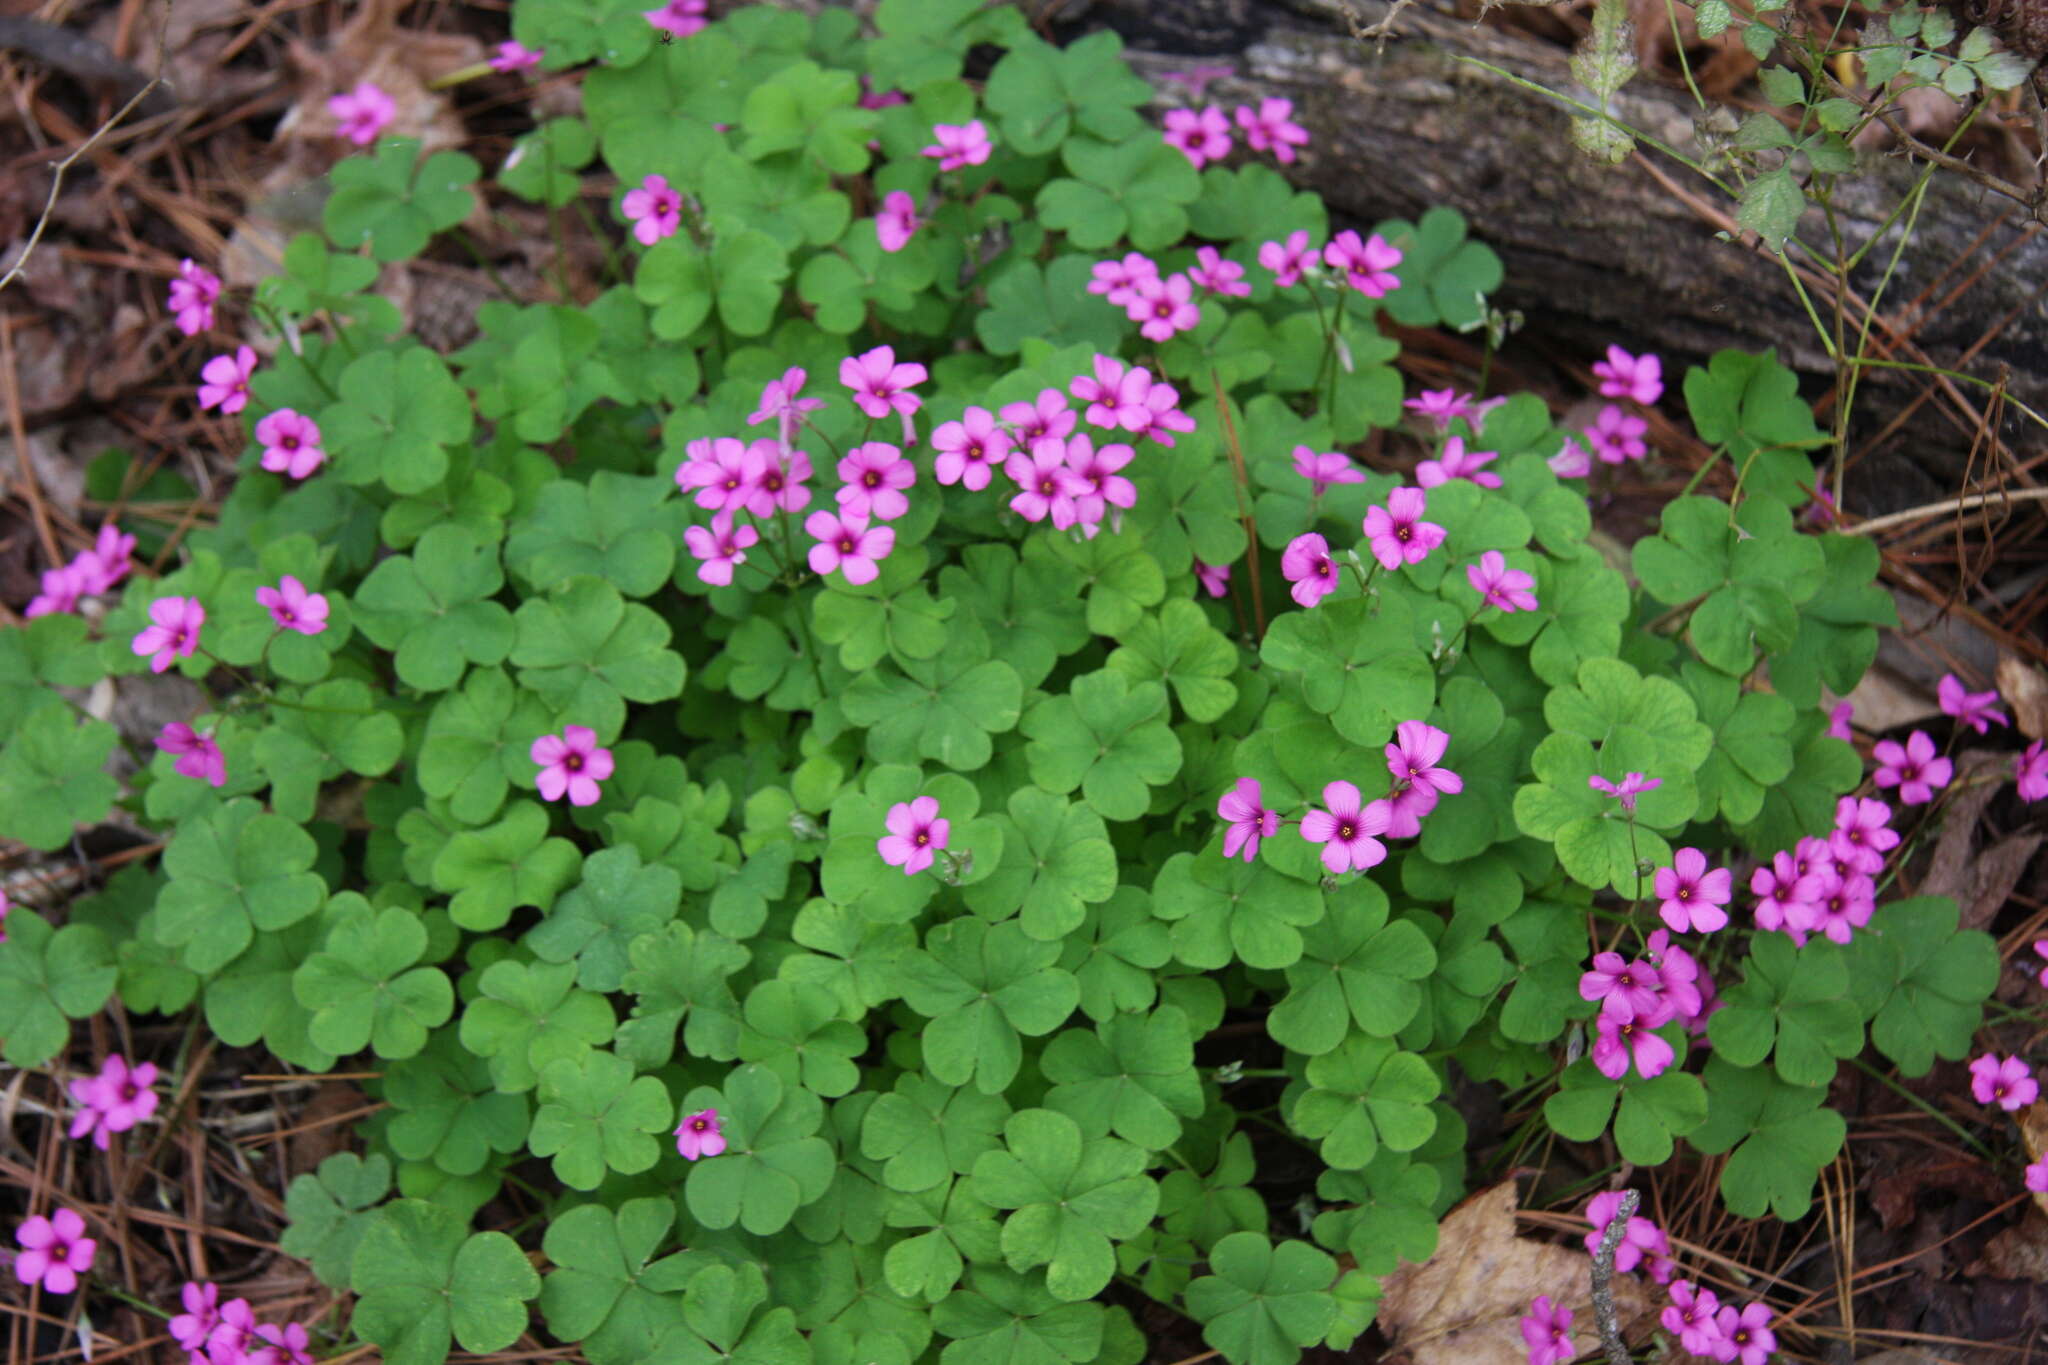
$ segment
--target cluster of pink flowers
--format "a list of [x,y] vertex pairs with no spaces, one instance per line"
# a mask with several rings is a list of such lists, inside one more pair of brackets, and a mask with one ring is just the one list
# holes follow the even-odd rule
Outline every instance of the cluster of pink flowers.
[[1162,342],[1200,323],[1200,306],[1193,301],[1194,281],[1184,272],[1161,278],[1157,264],[1141,253],[1131,251],[1119,261],[1097,262],[1087,292],[1103,296],[1111,305],[1123,307],[1131,321],[1141,323],[1141,332],[1149,341]]
[[188,1281],[181,1290],[183,1312],[171,1318],[167,1327],[174,1341],[188,1354],[188,1365],[313,1365],[309,1332],[302,1323],[278,1325],[256,1323],[253,1307],[242,1297],[221,1304],[217,1284]]
[[1785,932],[1801,945],[1816,931],[1839,945],[1849,943],[1855,931],[1868,924],[1876,908],[1875,877],[1884,870],[1885,854],[1899,844],[1901,835],[1889,826],[1891,810],[1887,803],[1869,798],[1843,797],[1838,800],[1835,827],[1826,838],[1807,837],[1792,849],[1780,851],[1753,872],[1749,888],[1758,899],[1753,913],[1759,929]]
[[950,840],[950,821],[941,816],[939,802],[931,796],[919,796],[911,801],[894,803],[885,818],[885,826],[889,832],[877,841],[877,851],[886,865],[901,867],[906,876],[913,876],[931,867],[938,852],[947,848]]
[[81,599],[101,596],[120,583],[133,569],[132,555],[136,544],[135,536],[123,534],[112,522],[101,527],[93,546],[79,552],[68,564],[43,571],[40,580],[41,591],[27,606],[23,615],[33,618],[48,614],[75,612]]
[[1346,285],[1369,298],[1379,298],[1399,287],[1399,279],[1393,272],[1404,258],[1404,253],[1376,233],[1362,240],[1354,230],[1345,230],[1318,251],[1306,230],[1296,230],[1283,241],[1267,241],[1260,246],[1258,262],[1274,274],[1276,287],[1293,287],[1321,265],[1342,273]]
[[1490,489],[1499,489],[1503,483],[1501,476],[1483,467],[1497,459],[1497,452],[1489,451],[1467,450],[1464,439],[1454,435],[1446,438],[1437,457],[1419,462],[1416,472],[1417,482],[1424,488],[1436,487],[1455,479],[1462,479]]
[[[1419,488],[1397,487],[1389,492],[1385,505],[1370,507],[1362,520],[1362,530],[1380,567],[1390,571],[1420,563],[1443,543],[1447,533],[1440,525],[1426,520],[1427,493]],[[1292,585],[1291,594],[1302,607],[1313,608],[1338,586],[1339,572],[1326,538],[1313,532],[1294,538],[1282,554],[1282,573]],[[1294,470],[1311,483],[1312,496],[1318,497],[1334,484],[1362,482],[1365,477],[1339,453],[1318,453],[1303,445],[1294,449]],[[1222,596],[1214,587],[1211,594]]]
[[1597,953],[1578,985],[1582,999],[1600,1004],[1591,1056],[1598,1071],[1614,1081],[1626,1076],[1632,1063],[1644,1079],[1653,1079],[1676,1062],[1676,1049],[1656,1031],[1674,1020],[1695,1036],[1704,1030],[1706,1019],[1720,1007],[1712,982],[1689,952],[1672,942],[1669,930],[1659,929],[1647,939],[1647,956],[1630,960],[1613,951]]
[[[1653,406],[1660,399],[1664,389],[1660,358],[1653,354],[1635,356],[1618,346],[1609,345],[1604,361],[1596,362],[1592,372],[1601,381],[1599,392],[1605,397],[1624,400],[1643,407]],[[1593,425],[1583,429],[1586,440],[1600,461],[1611,465],[1645,458],[1648,448],[1644,438],[1649,426],[1647,420],[1628,411],[1618,403],[1610,402],[1600,410]],[[1577,448],[1569,446],[1557,459],[1568,455]]]
[[588,726],[566,725],[560,735],[546,734],[534,739],[528,755],[539,768],[536,787],[544,800],[557,801],[566,796],[571,805],[581,807],[595,804],[600,795],[600,783],[611,776],[614,770],[614,758],[611,750],[598,746],[596,732]]
[[[1322,845],[1321,859],[1331,874],[1366,870],[1385,860],[1388,850],[1378,836],[1409,838],[1419,836],[1421,818],[1434,810],[1441,796],[1463,791],[1460,775],[1440,765],[1450,740],[1447,733],[1418,719],[1399,723],[1394,741],[1383,748],[1392,781],[1388,796],[1367,802],[1355,785],[1345,780],[1328,783],[1323,791],[1324,808],[1309,808],[1299,823],[1305,841]],[[1256,779],[1242,778],[1218,800],[1217,814],[1227,823],[1223,856],[1255,860],[1262,839],[1272,837],[1279,828],[1279,813],[1263,806],[1261,783]]]
[[[1229,155],[1232,147],[1231,118],[1213,104],[1199,110],[1179,109],[1169,111],[1164,118],[1164,140],[1185,155],[1197,170]],[[1265,97],[1257,107],[1238,105],[1233,117],[1251,149],[1271,152],[1281,164],[1290,164],[1297,158],[1296,148],[1307,146],[1311,138],[1307,131],[1292,121],[1293,104],[1289,99]]]
[[68,1091],[78,1108],[69,1134],[72,1139],[90,1136],[98,1150],[108,1150],[112,1134],[124,1132],[155,1113],[160,1099],[153,1089],[159,1072],[154,1063],[144,1062],[132,1066],[118,1053],[109,1055],[96,1076],[74,1078]]

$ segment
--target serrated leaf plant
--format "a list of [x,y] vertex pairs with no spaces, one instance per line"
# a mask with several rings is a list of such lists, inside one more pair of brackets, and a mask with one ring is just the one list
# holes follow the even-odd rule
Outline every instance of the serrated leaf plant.
[[[256,301],[284,344],[228,413],[248,452],[218,515],[148,572],[113,537],[0,637],[0,836],[49,851],[113,816],[161,842],[68,918],[17,905],[0,941],[0,1035],[10,1064],[42,1067],[116,994],[130,1015],[175,1014],[303,1070],[367,1072],[361,1146],[288,1187],[284,1248],[355,1300],[332,1345],[412,1365],[535,1339],[595,1361],[1137,1365],[1136,1294],[1164,1301],[1234,1365],[1283,1365],[1370,1324],[1382,1275],[1428,1254],[1468,1179],[1460,1087],[1514,1089],[1533,1124],[1644,1166],[1727,1154],[1720,1187],[1735,1214],[1800,1218],[1843,1136],[1825,1089],[1844,1059],[1919,1073],[1969,1053],[1999,966],[1993,942],[1936,898],[1879,902],[1907,810],[1876,799],[1821,701],[1855,685],[1891,615],[1870,544],[1797,518],[1812,423],[1775,359],[1725,353],[1681,381],[1698,433],[1747,467],[1738,499],[1677,498],[1620,569],[1592,534],[1580,440],[1619,460],[1664,386],[1655,358],[1609,353],[1599,434],[1562,431],[1536,396],[1403,395],[1390,325],[1478,326],[1501,265],[1452,213],[1332,233],[1321,203],[1263,164],[1215,165],[1181,119],[1163,137],[1110,35],[1051,47],[1008,5],[884,0],[872,18],[603,0],[514,0],[512,33],[584,98],[522,139],[489,181],[467,156],[388,137],[337,167],[322,238],[301,236]],[[408,337],[374,281],[501,196],[546,206],[606,204],[603,277],[581,292],[492,304],[453,356]],[[83,697],[177,668],[200,698],[141,755]]]

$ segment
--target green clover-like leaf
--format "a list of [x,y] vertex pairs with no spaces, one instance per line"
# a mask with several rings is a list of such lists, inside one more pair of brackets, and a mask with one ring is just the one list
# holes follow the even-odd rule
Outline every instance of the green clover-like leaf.
[[1286,611],[1273,622],[1261,645],[1261,658],[1271,667],[1299,672],[1304,698],[1315,711],[1328,716],[1342,738],[1364,747],[1385,744],[1398,721],[1427,715],[1435,699],[1435,675],[1427,659],[1417,647],[1405,598],[1384,596],[1377,614],[1364,598],[1326,601],[1313,610]]
[[504,1092],[521,1092],[534,1088],[542,1070],[555,1061],[575,1058],[611,1040],[616,1022],[610,1004],[602,996],[573,988],[577,969],[572,962],[555,965],[507,960],[490,964],[477,979],[477,995],[465,1008],[460,1033],[463,1048],[490,1062],[493,1083]]
[[651,1168],[660,1157],[660,1144],[653,1135],[666,1129],[675,1115],[666,1089],[656,1077],[634,1077],[631,1063],[611,1052],[594,1050],[552,1061],[539,1070],[539,1105],[527,1144],[536,1156],[552,1156],[555,1175],[573,1189],[594,1190],[611,1170],[630,1175]]
[[437,967],[416,965],[428,951],[428,932],[418,912],[396,905],[374,910],[354,892],[336,896],[326,950],[313,954],[295,972],[293,986],[300,1005],[314,1012],[308,1036],[319,1047],[340,1056],[359,1051],[368,1043],[381,1058],[396,1059],[415,1055],[425,1044],[429,1031],[446,1022],[453,1012],[453,991],[446,975]]
[[1715,1012],[1708,1027],[1715,1054],[1737,1067],[1755,1067],[1774,1054],[1775,1071],[1789,1086],[1825,1086],[1835,1075],[1838,1059],[1855,1056],[1863,1047],[1862,1017],[1851,995],[1847,961],[1836,945],[1821,939],[1798,949],[1783,935],[1761,934],[1752,939],[1742,981],[1723,989],[1726,1007]]
[[1107,669],[1076,678],[1067,694],[1043,699],[1024,715],[1020,728],[1031,740],[1024,752],[1035,783],[1061,796],[1081,788],[1090,805],[1108,820],[1140,819],[1150,804],[1150,787],[1166,784],[1180,770],[1181,745],[1167,724],[1167,694],[1157,682],[1130,683],[1122,673]]
[[450,375],[445,361],[425,346],[410,346],[399,352],[379,351],[358,358],[343,371],[339,382],[340,399],[319,412],[318,421],[337,478],[353,485],[379,481],[398,494],[419,494],[439,484],[449,472],[447,448],[467,442],[474,423],[469,397]]
[[440,151],[419,162],[420,140],[412,138],[385,137],[369,155],[346,158],[331,171],[333,190],[325,202],[325,230],[338,246],[353,248],[367,242],[377,261],[399,261],[420,254],[433,234],[459,224],[475,206],[474,194],[469,187],[482,173],[477,161],[461,152]]
[[60,705],[38,708],[13,730],[0,755],[0,835],[42,850],[55,850],[69,841],[79,826],[102,821],[121,787],[103,768],[119,737],[113,725],[91,718],[80,724],[69,709]]
[[542,1247],[553,1266],[540,1292],[540,1307],[551,1334],[562,1341],[577,1343],[592,1361],[624,1363],[648,1359],[657,1340],[686,1322],[682,1294],[692,1275],[706,1264],[703,1252],[687,1251],[656,1257],[676,1217],[672,1199],[637,1198],[613,1209],[597,1203],[575,1207],[549,1221]]
[[506,563],[513,573],[540,592],[553,592],[583,574],[602,580],[627,597],[649,597],[669,579],[681,533],[681,510],[670,494],[674,485],[651,478],[639,478],[599,469],[586,484],[565,480],[548,483],[537,493],[534,512],[515,529],[506,544]]
[[1302,929],[1302,957],[1286,968],[1290,991],[1268,1016],[1268,1030],[1283,1046],[1312,1056],[1327,1053],[1343,1042],[1353,1023],[1369,1037],[1390,1038],[1408,1024],[1422,1004],[1424,994],[1417,984],[1438,968],[1438,956],[1427,937],[1406,919],[1388,922],[1389,904],[1383,891],[1371,880],[1354,879],[1326,897],[1329,913]]
[[158,900],[156,926],[162,943],[181,949],[187,966],[203,974],[220,969],[249,946],[257,930],[274,931],[288,927],[317,912],[325,899],[325,883],[312,868],[318,851],[313,838],[293,822],[263,811],[254,800],[240,796],[183,825],[164,854],[164,867],[171,878]]
[[739,1007],[727,980],[747,965],[750,955],[746,948],[709,931],[700,933],[686,923],[674,920],[653,933],[634,938],[628,948],[630,965],[621,986],[636,997],[632,1017],[619,1027],[618,1051],[645,1070],[668,1064],[679,1039],[689,1055],[727,1062],[738,1055]]
[[1188,966],[1205,971],[1221,968],[1235,958],[1257,968],[1280,969],[1296,963],[1304,951],[1301,927],[1316,923],[1324,914],[1324,899],[1318,887],[1289,877],[1264,862],[1222,858],[1220,841],[1213,841],[1199,854],[1176,853],[1161,869],[1153,887],[1154,914],[1173,922],[1174,955]]
[[1760,1218],[1768,1211],[1787,1222],[1805,1217],[1811,1206],[1813,1189],[1820,1169],[1834,1159],[1847,1135],[1844,1117],[1825,1105],[1826,1087],[1793,1087],[1762,1067],[1744,1067],[1717,1055],[1706,1064],[1705,1081],[1709,1105],[1706,1120],[1687,1137],[1690,1145],[1709,1155],[1730,1153],[1721,1178],[1721,1191],[1730,1211],[1743,1218]]
[[288,1224],[279,1241],[281,1251],[310,1263],[315,1275],[330,1287],[347,1288],[354,1251],[376,1215],[370,1210],[387,1196],[392,1181],[391,1163],[380,1153],[365,1157],[344,1151],[323,1159],[317,1172],[297,1176],[288,1188],[285,1203]]
[[1140,1148],[1111,1136],[1084,1141],[1081,1128],[1065,1114],[1034,1108],[1013,1115],[1004,1126],[1005,1150],[986,1152],[976,1160],[971,1185],[977,1198],[996,1208],[1011,1210],[1003,1225],[1001,1247],[1005,1260],[1013,1271],[1046,1265],[1046,1288],[1054,1297],[1070,1302],[1090,1299],[1105,1287],[1115,1272],[1113,1241],[1134,1237],[1151,1219],[1158,1205],[1158,1185],[1143,1174],[1148,1160]]
[[914,1011],[930,1020],[921,1037],[927,1070],[934,1079],[953,1087],[972,1081],[983,1094],[1000,1094],[1015,1077],[1022,1063],[1021,1036],[1041,1036],[1058,1027],[1074,1011],[1079,989],[1072,975],[1058,968],[1060,944],[1032,939],[1013,919],[991,926],[969,917],[941,925],[929,932],[924,950],[904,960],[904,1000]]
[[1204,1323],[1203,1339],[1232,1360],[1249,1365],[1293,1365],[1303,1348],[1319,1341],[1334,1322],[1337,1304],[1329,1291],[1338,1277],[1337,1264],[1310,1244],[1289,1240],[1274,1247],[1262,1233],[1238,1232],[1224,1238],[1209,1253],[1210,1274],[1190,1283],[1185,1297],[1190,1314]]
[[548,917],[527,934],[526,943],[544,962],[576,962],[579,984],[590,991],[611,991],[620,988],[627,970],[630,945],[639,937],[659,931],[675,917],[681,904],[681,876],[666,865],[643,866],[638,850],[629,846],[602,850],[584,860],[582,881],[559,898]]
[[396,651],[396,672],[406,685],[430,692],[450,691],[459,682],[468,663],[491,666],[503,660],[513,647],[515,633],[511,612],[492,598],[504,584],[496,546],[482,544],[467,529],[451,525],[434,527],[421,537],[410,555],[387,558],[366,577],[354,599],[359,627],[375,644]]
[[824,1116],[824,1103],[808,1090],[786,1086],[769,1068],[748,1064],[730,1073],[722,1092],[701,1086],[683,1100],[684,1114],[716,1108],[727,1143],[727,1153],[695,1162],[685,1187],[685,1201],[692,1216],[709,1229],[729,1228],[736,1223],[757,1236],[768,1236],[786,1226],[799,1208],[823,1197],[831,1185],[835,1166],[832,1146],[816,1134]]
[[351,1284],[358,1297],[352,1321],[355,1332],[380,1346],[389,1365],[441,1365],[453,1340],[468,1351],[482,1353],[505,1349],[527,1329],[527,1303],[541,1291],[540,1278],[512,1238],[500,1232],[468,1233],[466,1219],[446,1207],[420,1199],[400,1199],[380,1209],[358,1243],[352,1261]]
[[1851,994],[1863,1016],[1871,1021],[1871,1041],[1908,1076],[1925,1075],[1937,1056],[1956,1061],[1967,1055],[1982,1018],[1982,1003],[1996,987],[2000,967],[1994,941],[1979,930],[1958,930],[1959,912],[1953,900],[1943,897],[1916,897],[1882,906],[1847,948]]
[[1437,1075],[1419,1055],[1400,1051],[1391,1040],[1353,1034],[1335,1049],[1310,1060],[1307,1069],[1308,1090],[1295,1101],[1289,1122],[1303,1136],[1321,1140],[1319,1149],[1325,1162],[1335,1168],[1358,1168],[1371,1161],[1381,1146],[1404,1152],[1420,1147],[1436,1130],[1437,1119],[1430,1105],[1441,1089]]
[[16,1067],[39,1066],[62,1051],[70,1036],[70,1020],[89,1017],[105,1006],[120,975],[108,937],[97,927],[76,923],[54,930],[39,914],[18,906],[6,920],[7,938],[0,949],[0,1055]]
[[1040,1067],[1054,1086],[1045,1099],[1046,1106],[1075,1120],[1090,1140],[1112,1132],[1149,1150],[1161,1151],[1180,1139],[1183,1119],[1197,1118],[1203,1110],[1202,1088],[1194,1068],[1193,1040],[1185,1013],[1169,1004],[1149,1014],[1120,1014],[1089,1030],[1064,1031],[1045,1048]]

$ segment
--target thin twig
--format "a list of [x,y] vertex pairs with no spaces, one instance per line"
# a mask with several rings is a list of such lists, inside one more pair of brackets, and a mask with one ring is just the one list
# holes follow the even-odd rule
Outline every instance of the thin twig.
[[1630,1222],[1640,1205],[1640,1193],[1632,1188],[1623,1191],[1611,1218],[1604,1230],[1594,1258],[1591,1273],[1591,1291],[1597,1329],[1610,1365],[1630,1365],[1630,1352],[1621,1337],[1613,1295],[1612,1280],[1617,1250]]
[[1987,493],[1971,494],[1882,516],[1841,528],[1846,534],[1869,535],[1900,525],[1993,504],[2048,500],[2048,486]]

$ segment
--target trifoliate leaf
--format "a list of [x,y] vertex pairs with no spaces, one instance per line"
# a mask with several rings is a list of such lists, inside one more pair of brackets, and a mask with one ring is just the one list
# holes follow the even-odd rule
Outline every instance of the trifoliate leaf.
[[1069,1030],[1048,1044],[1039,1065],[1054,1087],[1046,1096],[1046,1106],[1075,1120],[1090,1141],[1110,1132],[1155,1152],[1166,1149],[1180,1139],[1183,1119],[1199,1117],[1203,1108],[1202,1089],[1194,1067],[1193,1041],[1185,1013],[1174,1006],[1165,1006],[1150,1014],[1120,1014],[1090,1030]]
[[1261,861],[1222,858],[1220,841],[1214,841],[1199,854],[1176,853],[1161,869],[1153,887],[1154,914],[1173,922],[1174,955],[1186,965],[1206,972],[1224,967],[1234,958],[1256,968],[1285,969],[1300,959],[1304,949],[1301,928],[1324,918],[1324,898],[1316,886],[1290,878]]
[[539,1069],[538,1106],[528,1144],[535,1156],[551,1156],[554,1173],[564,1184],[579,1190],[596,1189],[609,1170],[629,1175],[651,1168],[660,1157],[660,1144],[654,1135],[666,1131],[675,1116],[668,1093],[657,1078],[645,1076],[634,1079],[632,1063],[608,1051],[589,1051],[556,1060]]
[[1871,1041],[1908,1076],[1924,1075],[1937,1056],[1956,1061],[1967,1055],[1982,1018],[1982,1003],[1997,985],[1999,962],[1995,942],[1979,930],[1958,930],[1959,912],[1954,901],[1944,897],[1916,897],[1882,906],[1846,948],[1851,994],[1863,1016],[1871,1021]]
[[203,974],[218,970],[248,947],[257,930],[276,931],[314,915],[325,899],[325,883],[312,869],[317,851],[313,838],[292,822],[261,810],[256,802],[244,796],[227,802],[181,828],[164,854],[164,867],[171,877],[157,903],[157,934],[166,945],[182,949],[186,965]]
[[1381,1146],[1397,1151],[1412,1151],[1426,1141],[1436,1129],[1436,1117],[1429,1104],[1441,1090],[1438,1078],[1421,1056],[1400,1051],[1391,1040],[1353,1034],[1335,1049],[1310,1060],[1307,1069],[1308,1090],[1295,1101],[1288,1122],[1301,1135],[1321,1140],[1319,1149],[1326,1164],[1336,1168],[1357,1168],[1371,1161]]
[[1210,1274],[1192,1281],[1185,1296],[1190,1314],[1204,1323],[1203,1339],[1230,1359],[1248,1365],[1293,1365],[1303,1348],[1319,1341],[1332,1325],[1337,1305],[1329,1291],[1339,1276],[1337,1265],[1330,1257],[1306,1243],[1288,1240],[1274,1247],[1262,1233],[1242,1232],[1227,1236],[1209,1252]]
[[579,986],[602,993],[619,989],[626,974],[630,945],[642,935],[658,932],[677,915],[681,897],[680,876],[665,865],[643,866],[637,849],[629,847],[604,849],[584,860],[582,881],[558,899],[548,917],[526,935],[526,943],[544,962],[576,962]]
[[477,979],[477,995],[465,1008],[460,1031],[463,1048],[490,1061],[493,1083],[504,1092],[521,1092],[534,1088],[541,1071],[556,1060],[574,1059],[612,1039],[615,1023],[611,1005],[602,996],[573,988],[577,968],[571,962],[555,965],[507,960],[490,964]]
[[1072,1013],[1079,995],[1073,976],[1055,966],[1061,951],[1059,943],[1034,941],[1013,919],[991,926],[966,917],[936,927],[927,936],[925,949],[904,959],[904,1002],[930,1021],[922,1033],[926,1069],[934,1079],[955,1087],[972,1081],[983,1094],[1000,1094],[1015,1077],[1023,1061],[1020,1035],[1036,1037],[1053,1031]]
[[70,1019],[87,1018],[106,1006],[119,974],[107,936],[97,927],[76,923],[54,931],[38,913],[17,906],[6,920],[7,941],[0,943],[0,1033],[6,1061],[17,1067],[38,1067],[60,1052],[70,1037]]
[[352,1262],[351,1284],[358,1297],[352,1321],[355,1332],[380,1346],[389,1365],[441,1365],[452,1341],[471,1352],[494,1352],[511,1345],[528,1327],[527,1303],[541,1291],[540,1279],[515,1242],[501,1232],[467,1233],[466,1218],[443,1206],[418,1199],[400,1199],[380,1209],[357,1245]]
[[1004,1221],[1001,1243],[1004,1259],[1013,1271],[1046,1265],[1046,1290],[1069,1303],[1092,1298],[1106,1286],[1116,1270],[1112,1241],[1134,1237],[1151,1219],[1158,1205],[1158,1186],[1143,1174],[1147,1161],[1142,1149],[1110,1136],[1084,1142],[1081,1127],[1065,1115],[1040,1108],[1014,1114],[1004,1126],[1005,1150],[984,1153],[975,1163],[971,1186],[976,1196],[991,1206],[1012,1211]]
[[79,825],[91,825],[103,820],[121,787],[103,768],[119,737],[113,726],[101,720],[76,721],[69,707],[45,706],[35,711],[14,730],[0,753],[0,835],[42,850],[55,850],[69,841]]
[[1328,913],[1302,930],[1302,958],[1286,968],[1290,991],[1267,1018],[1268,1032],[1288,1048],[1311,1056],[1329,1052],[1344,1041],[1353,1024],[1370,1037],[1390,1038],[1408,1024],[1423,1002],[1419,982],[1438,969],[1437,954],[1424,934],[1406,919],[1388,923],[1389,904],[1384,892],[1371,880],[1354,879],[1327,896]]
[[1775,1052],[1775,1071],[1789,1086],[1824,1087],[1835,1075],[1838,1059],[1855,1056],[1863,1047],[1862,1018],[1849,993],[1849,971],[1841,950],[1827,940],[1816,940],[1799,949],[1784,935],[1761,934],[1752,939],[1742,981],[1724,988],[1725,1008],[1715,1012],[1708,1024],[1715,1055],[1738,1067],[1755,1067]]
[[347,1288],[354,1251],[376,1215],[370,1209],[384,1199],[391,1187],[391,1164],[385,1156],[373,1153],[368,1158],[344,1151],[323,1159],[317,1171],[294,1178],[286,1194],[285,1207],[288,1224],[280,1239],[280,1250],[309,1263],[318,1279],[333,1288]]
[[331,921],[326,949],[309,957],[294,974],[293,986],[300,1005],[314,1012],[308,1035],[315,1045],[340,1057],[371,1045],[378,1056],[395,1060],[416,1054],[425,1044],[429,1031],[446,1022],[453,1012],[453,991],[446,975],[437,967],[416,965],[427,952],[428,933],[419,913],[397,905],[374,911],[357,893],[342,893],[330,911]]
[[835,1166],[832,1146],[816,1134],[824,1116],[824,1103],[809,1091],[785,1085],[771,1070],[752,1064],[732,1071],[722,1092],[699,1086],[683,1099],[682,1113],[694,1113],[716,1108],[728,1146],[724,1156],[701,1159],[693,1164],[684,1193],[690,1214],[707,1228],[722,1229],[738,1224],[757,1236],[767,1236],[786,1226],[798,1208],[822,1197],[831,1185]]
[[515,636],[512,614],[492,597],[504,585],[496,546],[482,545],[469,531],[453,525],[435,527],[420,538],[410,555],[385,559],[365,579],[354,600],[359,628],[376,644],[396,652],[395,667],[401,681],[428,693],[453,690],[469,662],[489,666],[506,658]]
[[[1848,1129],[1842,1115],[1825,1106],[1826,1088],[1789,1086],[1765,1068],[1740,1066],[1718,1055],[1708,1062],[1704,1076],[1709,1105],[1706,1120],[1687,1137],[1691,1146],[1708,1155],[1731,1153],[1721,1177],[1721,1191],[1730,1211],[1739,1217],[1760,1218],[1768,1211],[1787,1222],[1803,1218],[1811,1208],[1813,1188],[1820,1168],[1836,1158]],[[1759,935],[1757,943],[1773,936]]]
[[420,254],[434,233],[458,225],[476,204],[470,186],[482,172],[475,160],[459,152],[439,151],[417,164],[422,143],[416,138],[390,137],[382,139],[370,154],[342,159],[331,172],[333,189],[324,206],[325,231],[338,246],[351,249],[368,242],[377,261],[395,262]]

